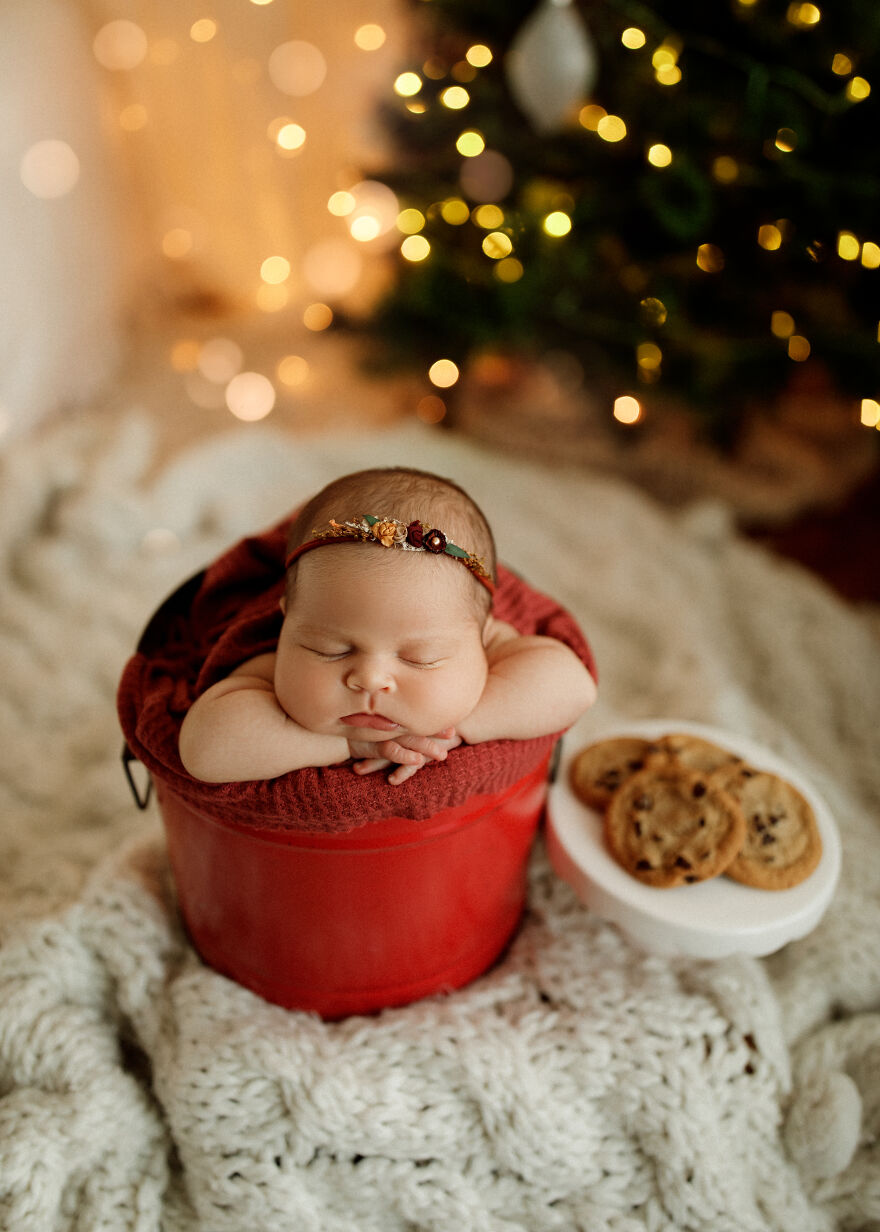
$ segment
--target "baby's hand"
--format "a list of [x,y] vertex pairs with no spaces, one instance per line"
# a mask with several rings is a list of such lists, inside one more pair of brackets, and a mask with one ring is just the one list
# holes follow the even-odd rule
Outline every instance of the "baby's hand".
[[364,775],[393,765],[397,768],[387,777],[390,785],[399,785],[410,778],[429,761],[444,761],[449,750],[458,746],[462,742],[453,727],[431,736],[404,735],[377,744],[373,743],[349,741],[351,757],[362,758],[353,765],[354,772]]

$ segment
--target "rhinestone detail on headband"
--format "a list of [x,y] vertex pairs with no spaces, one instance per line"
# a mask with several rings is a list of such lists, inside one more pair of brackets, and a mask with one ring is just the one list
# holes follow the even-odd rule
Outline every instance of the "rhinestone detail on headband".
[[312,538],[292,551],[286,559],[285,567],[309,550],[334,542],[356,541],[375,542],[386,548],[396,548],[408,551],[427,551],[437,555],[444,554],[461,561],[490,592],[495,592],[491,576],[480,558],[451,542],[441,530],[429,527],[418,520],[406,523],[397,519],[366,514],[358,519],[339,523],[333,517],[329,521],[329,529],[312,529]]

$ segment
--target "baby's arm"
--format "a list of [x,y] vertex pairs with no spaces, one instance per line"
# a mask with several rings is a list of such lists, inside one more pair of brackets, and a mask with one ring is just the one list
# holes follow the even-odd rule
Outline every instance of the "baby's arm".
[[210,688],[196,700],[184,719],[179,737],[179,752],[184,766],[195,778],[214,783],[270,779],[305,766],[324,766],[344,762],[350,755],[348,742],[344,737],[314,733],[295,723],[280,706],[274,690],[274,654],[265,654],[247,662]]
[[596,685],[585,665],[569,647],[557,639],[541,636],[521,636],[512,626],[491,618],[492,624],[486,649],[489,666],[487,683],[479,702],[470,715],[458,724],[457,731],[465,742],[472,744],[494,739],[528,739],[567,729],[592,705],[596,697]]
[[280,705],[274,689],[275,654],[265,654],[241,665],[199,697],[183,720],[178,747],[184,767],[198,780],[220,783],[268,779],[308,766],[325,766],[341,763],[352,757],[368,759],[357,763],[354,768],[360,774],[392,764],[398,765],[388,781],[396,785],[406,780],[429,760],[445,760],[447,750],[461,742],[451,731],[435,738],[402,734],[399,740],[357,743],[340,736],[317,734],[297,724]]

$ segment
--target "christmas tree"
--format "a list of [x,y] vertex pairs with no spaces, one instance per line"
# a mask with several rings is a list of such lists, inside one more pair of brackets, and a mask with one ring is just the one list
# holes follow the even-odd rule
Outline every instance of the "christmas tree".
[[867,424],[880,415],[880,180],[877,63],[880,9],[869,0],[838,0],[835,5],[748,0],[703,5],[602,0],[423,0],[414,9],[422,40],[413,64],[398,77],[387,119],[396,149],[394,165],[377,176],[398,194],[402,238],[390,288],[371,320],[387,360],[426,370],[441,356],[463,370],[482,356],[554,357],[579,366],[587,385],[624,418],[628,407],[686,404],[716,439],[731,440],[746,413],[771,406],[800,364],[827,378]]

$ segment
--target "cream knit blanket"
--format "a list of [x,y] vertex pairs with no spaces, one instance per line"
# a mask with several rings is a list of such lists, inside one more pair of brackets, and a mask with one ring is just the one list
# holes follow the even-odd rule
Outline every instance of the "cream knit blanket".
[[[12,1232],[577,1232],[797,1232],[875,1228],[880,1220],[880,774],[880,655],[872,612],[852,612],[804,573],[739,540],[722,509],[707,504],[673,516],[615,480],[498,457],[446,435],[411,429],[356,441],[291,441],[256,426],[196,448],[152,479],[150,429],[135,416],[99,430],[73,423],[16,445],[0,463],[0,664],[0,874],[5,882],[0,955],[0,1226]],[[338,472],[383,461],[416,464],[455,476],[480,499],[496,529],[502,559],[574,611],[594,645],[602,678],[595,730],[626,719],[665,716],[708,722],[764,742],[807,774],[836,815],[845,847],[842,883],[817,931],[767,960],[671,961],[647,957],[583,907],[535,849],[527,917],[510,953],[494,971],[453,996],[331,1025],[271,1006],[200,965],[176,927],[158,818],[136,812],[123,779],[113,697],[120,670],[150,613],[175,585],[240,536],[266,525]]]

